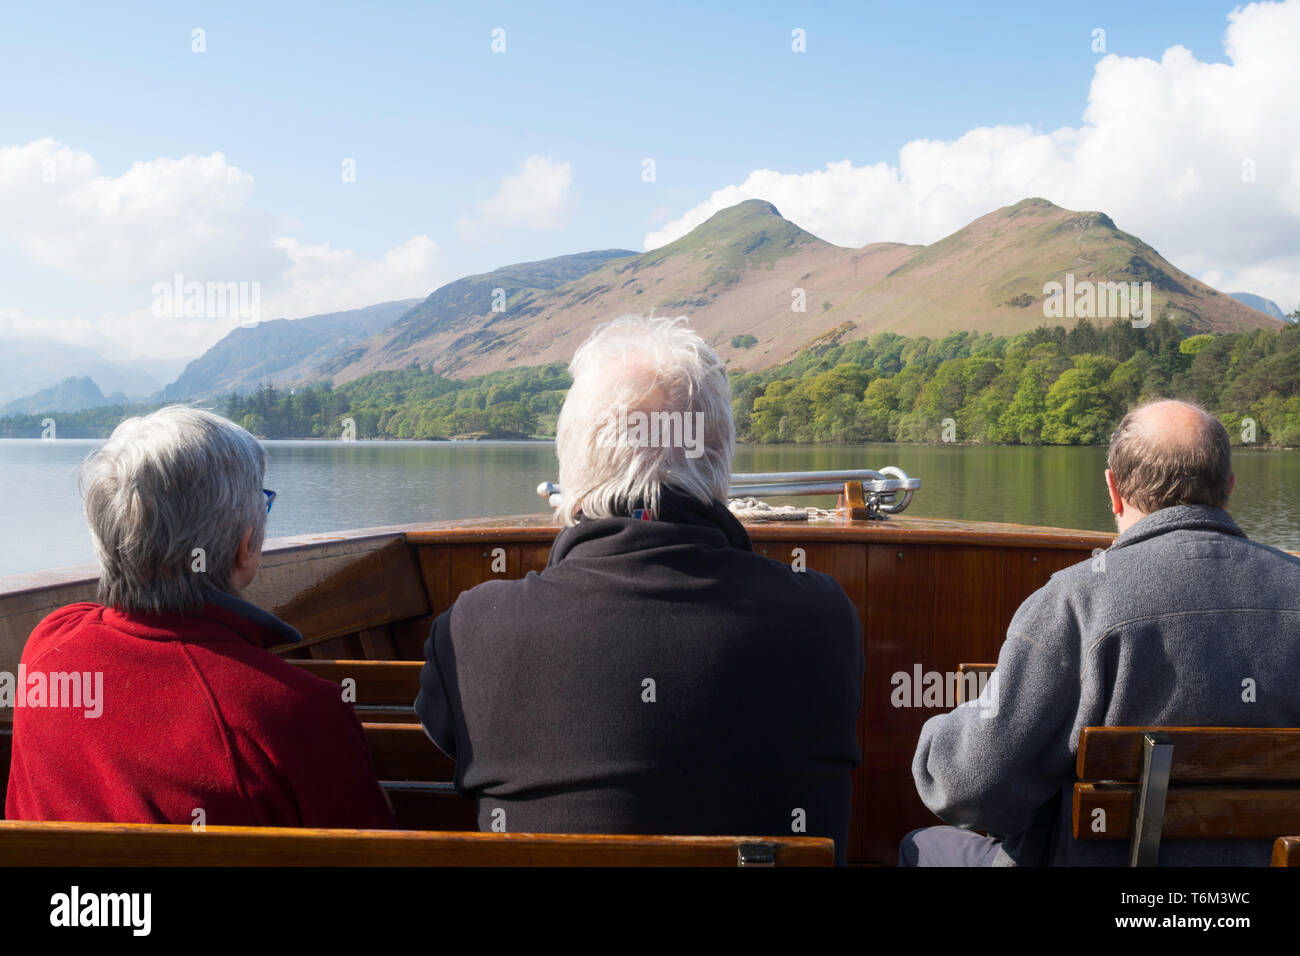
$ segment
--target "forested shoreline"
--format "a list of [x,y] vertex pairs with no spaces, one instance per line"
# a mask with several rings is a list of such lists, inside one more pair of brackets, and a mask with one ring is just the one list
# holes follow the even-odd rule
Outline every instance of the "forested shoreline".
[[[1235,442],[1276,448],[1300,446],[1300,325],[1290,324],[1278,330],[1184,337],[1174,324],[1164,318],[1141,330],[1122,320],[1101,329],[1082,319],[1073,328],[1047,327],[1009,337],[961,331],[936,340],[885,333],[849,343],[828,342],[801,352],[791,362],[758,372],[734,369],[731,376],[738,440],[747,443],[965,442],[1031,445],[1084,445],[1104,443],[1126,410],[1153,397],[1175,397],[1196,401],[1221,418]],[[257,435],[269,439],[414,439],[550,437],[570,380],[566,366],[557,364],[500,371],[466,380],[454,380],[417,367],[373,373],[338,387],[323,383],[283,390],[270,386],[204,403]],[[44,419],[54,418],[58,437],[105,437],[121,419],[158,405],[116,406],[74,412],[0,417],[0,437],[41,437]]]

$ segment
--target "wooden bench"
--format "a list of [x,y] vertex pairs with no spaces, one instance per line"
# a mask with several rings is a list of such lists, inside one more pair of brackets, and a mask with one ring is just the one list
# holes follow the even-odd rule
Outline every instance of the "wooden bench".
[[[1300,828],[1300,729],[1282,728],[1094,727],[1081,730],[1076,765],[1077,781],[1073,794],[1072,833],[1077,840],[1130,839],[1130,866],[1156,865],[1161,839],[1274,839],[1278,833]],[[1277,837],[1272,857],[1274,866],[1300,865],[1300,837]],[[960,675],[992,673],[995,663],[962,663],[957,666]],[[966,683],[958,683],[958,703]]]
[[349,679],[354,682],[350,689],[355,691],[354,704],[357,715],[364,722],[395,723],[419,723],[413,707],[419,691],[419,675],[424,663],[418,661],[289,659],[289,663],[315,675],[342,685]]
[[1078,779],[1073,792],[1072,836],[1080,840],[1130,840],[1130,866],[1156,865],[1161,839],[1274,839],[1278,833],[1300,831],[1300,728],[1092,727],[1081,730],[1076,766]]
[[834,861],[833,841],[827,838],[520,834],[381,831],[209,826],[203,832],[181,825],[0,821],[0,866],[650,866],[831,866]]

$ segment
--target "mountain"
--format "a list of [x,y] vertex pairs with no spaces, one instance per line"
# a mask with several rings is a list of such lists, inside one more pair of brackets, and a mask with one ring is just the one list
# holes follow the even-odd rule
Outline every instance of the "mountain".
[[42,413],[76,412],[85,409],[110,405],[125,404],[129,401],[123,393],[117,391],[107,398],[90,377],[69,377],[58,384],[22,398],[11,401],[0,408],[0,416]]
[[122,392],[130,400],[143,400],[158,389],[161,383],[148,371],[111,362],[92,349],[63,343],[52,339],[0,336],[0,405],[50,388],[71,378],[92,378],[98,387],[108,392]]
[[319,377],[317,370],[334,358],[336,354],[388,326],[421,300],[412,299],[387,302],[360,309],[319,315],[293,320],[279,319],[234,329],[198,358],[189,363],[179,377],[160,395],[168,401],[218,395],[233,391],[248,392],[262,383],[282,385]]
[[[693,327],[738,367],[761,368],[787,360],[807,344],[850,340],[885,331],[936,338],[961,329],[1008,335],[1045,325],[1074,325],[1074,316],[1055,317],[1045,312],[1045,285],[1073,276],[1073,282],[1150,282],[1153,314],[1168,315],[1189,332],[1221,332],[1277,326],[1276,321],[1183,273],[1142,240],[1119,229],[1105,213],[1067,211],[1043,199],[1028,199],[992,212],[929,246],[877,242],[855,249],[831,245],[783,218],[771,203],[752,199],[723,210],[673,243],[638,255],[615,250],[503,269],[443,286],[389,329],[336,355],[317,371],[340,385],[370,371],[420,365],[446,375],[465,377],[511,367],[567,361],[595,324],[626,313],[690,316]],[[492,312],[492,288],[505,289],[504,311]]]
[[489,353],[498,347],[497,338],[490,328],[503,319],[517,320],[537,313],[535,303],[546,300],[548,293],[611,262],[637,256],[632,250],[607,249],[506,266],[488,273],[466,277],[441,287],[384,331],[367,342],[342,351],[319,368],[320,373],[334,376],[337,382],[350,380],[375,369],[407,367],[414,361],[428,364],[437,353],[436,343],[445,344],[456,356],[446,368],[453,371],[463,355]]
[[1280,320],[1289,321],[1286,315],[1276,301],[1249,293],[1238,292],[1230,293],[1231,297],[1257,310]]

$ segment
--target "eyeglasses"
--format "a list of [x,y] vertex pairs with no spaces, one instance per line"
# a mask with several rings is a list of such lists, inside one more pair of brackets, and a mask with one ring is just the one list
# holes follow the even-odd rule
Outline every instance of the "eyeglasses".
[[277,492],[262,488],[263,493],[266,497],[266,508],[268,515],[271,510],[273,503],[277,496]]

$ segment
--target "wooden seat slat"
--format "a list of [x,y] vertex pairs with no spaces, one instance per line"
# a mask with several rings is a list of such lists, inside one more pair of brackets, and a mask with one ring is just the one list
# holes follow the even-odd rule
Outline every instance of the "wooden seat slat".
[[[1161,832],[1163,839],[1274,839],[1281,832],[1300,831],[1300,788],[1290,787],[1169,787]],[[1080,782],[1075,784],[1073,798],[1073,835],[1080,840],[1130,839],[1136,810],[1138,789],[1137,785],[1111,785]],[[1104,830],[1093,830],[1097,820],[1104,820]],[[1104,817],[1095,816],[1097,810],[1104,812]]]
[[1078,779],[1085,781],[1138,781],[1142,766],[1142,737],[1145,732],[1159,731],[1168,735],[1174,744],[1171,781],[1244,781],[1300,783],[1300,729],[1291,728],[1139,727],[1092,727],[1081,730],[1076,766]]
[[413,708],[403,707],[392,705],[379,705],[377,706],[358,706],[354,708],[357,717],[363,723],[385,723],[420,724],[419,719]]
[[289,663],[305,671],[339,684],[349,678],[355,681],[356,706],[397,706],[412,707],[419,692],[419,677],[423,664],[418,661],[336,660],[289,659]]
[[185,825],[162,825],[0,821],[0,866],[707,866],[736,866],[739,847],[757,842],[773,846],[776,866],[832,866],[834,857],[832,840],[806,837],[654,836],[419,832],[230,827],[210,826],[200,833]]

